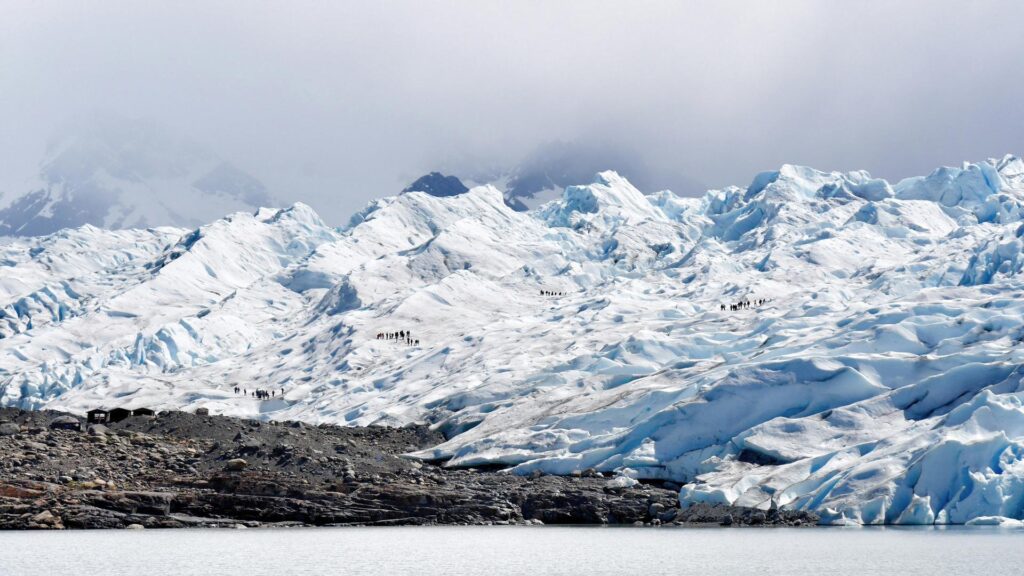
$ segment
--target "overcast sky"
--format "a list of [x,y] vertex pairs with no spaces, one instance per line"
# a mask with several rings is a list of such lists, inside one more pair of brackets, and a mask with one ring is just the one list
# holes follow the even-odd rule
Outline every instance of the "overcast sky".
[[939,165],[1024,151],[1024,2],[767,2],[542,1],[192,2],[51,2],[0,0],[0,187],[10,193],[37,168],[48,137],[66,118],[99,109],[153,120],[195,138],[266,182],[282,200],[305,200],[335,224],[370,198],[394,193],[418,175],[433,168],[513,164],[538,146],[553,141],[594,140],[634,149],[650,165],[714,187],[748,183],[754,173],[790,162],[837,170],[863,169],[891,179],[927,172]]

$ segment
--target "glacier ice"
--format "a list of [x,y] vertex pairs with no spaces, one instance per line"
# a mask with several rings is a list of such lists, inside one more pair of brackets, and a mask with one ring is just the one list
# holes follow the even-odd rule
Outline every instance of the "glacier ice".
[[[461,466],[504,466],[514,473],[567,473],[592,467],[613,474],[623,486],[642,479],[679,482],[682,504],[705,501],[816,510],[827,524],[951,523],[1017,525],[1024,519],[1024,281],[1024,162],[1009,155],[891,184],[864,172],[828,173],[790,164],[756,176],[749,186],[710,191],[703,198],[681,198],[667,190],[645,195],[615,172],[603,172],[528,213],[511,210],[499,190],[485,185],[447,198],[413,191],[372,202],[341,228],[327,227],[307,205],[236,213],[196,229],[101,230],[90,226],[0,242],[0,403],[78,411],[105,405],[190,409],[202,406],[226,415],[362,425],[431,424],[446,433],[446,442],[410,456]],[[285,388],[284,396],[263,402],[233,394],[233,386]],[[419,345],[375,339],[377,332],[409,330]],[[729,303],[763,302],[731,312]]]

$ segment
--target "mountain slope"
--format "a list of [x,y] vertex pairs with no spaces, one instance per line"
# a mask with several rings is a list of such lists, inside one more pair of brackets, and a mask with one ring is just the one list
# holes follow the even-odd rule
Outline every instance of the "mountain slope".
[[405,193],[417,191],[440,197],[453,196],[467,192],[468,188],[455,176],[446,176],[437,172],[432,172],[419,178],[401,192]]
[[688,196],[702,192],[707,187],[683,175],[682,171],[672,168],[668,169],[650,164],[634,150],[620,144],[589,140],[549,142],[536,148],[512,166],[494,166],[476,159],[449,166],[450,170],[460,175],[466,182],[491,185],[503,191],[507,204],[518,212],[539,208],[544,203],[561,198],[564,188],[588,181],[596,173],[611,167],[638,187],[645,190],[657,190],[670,189]]
[[[458,466],[506,466],[517,472],[567,473],[592,467],[629,477],[679,481],[683,502],[709,501],[815,510],[830,523],[987,523],[989,517],[1024,518],[1024,388],[1021,377],[1024,162],[1008,156],[891,184],[862,172],[826,173],[790,165],[757,176],[750,186],[711,191],[702,198],[680,198],[669,192],[646,196],[615,172],[600,173],[592,184],[568,187],[559,199],[528,212],[513,211],[497,188],[481,187],[447,198],[414,191],[372,202],[341,229],[327,228],[307,206],[237,214],[198,228],[106,231],[90,227],[0,245],[0,401],[7,405],[84,410],[98,405],[199,408],[232,415],[357,424],[431,423],[449,439],[416,455]],[[233,387],[284,390],[265,402],[234,393]],[[408,330],[403,340],[379,339],[378,335]]]
[[47,156],[41,164],[38,181],[29,192],[17,197],[8,196],[9,202],[0,208],[0,236],[37,236],[87,224],[108,228],[125,228],[164,225],[195,226],[231,211],[271,205],[275,202],[260,182],[202,147],[155,125],[111,117],[100,117],[70,124],[52,139]]

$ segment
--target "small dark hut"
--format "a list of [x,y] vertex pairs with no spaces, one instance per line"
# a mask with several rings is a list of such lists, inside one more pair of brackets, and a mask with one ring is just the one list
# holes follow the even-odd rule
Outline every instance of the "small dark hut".
[[132,411],[124,408],[114,408],[108,412],[108,423],[114,423],[119,422],[126,419],[132,415]]
[[152,416],[156,414],[152,409],[144,408],[138,408],[132,411],[132,416]]
[[87,423],[92,424],[104,424],[108,422],[108,413],[105,409],[98,408],[87,411]]

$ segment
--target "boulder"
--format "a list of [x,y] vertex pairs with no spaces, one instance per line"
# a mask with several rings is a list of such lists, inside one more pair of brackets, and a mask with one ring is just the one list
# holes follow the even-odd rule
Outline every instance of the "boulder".
[[0,497],[23,499],[34,499],[43,495],[44,491],[12,484],[0,483]]
[[60,523],[60,518],[47,509],[31,517],[31,521],[36,524],[50,526],[52,526]]
[[226,464],[225,469],[229,471],[241,471],[245,469],[248,464],[246,460],[242,458],[233,458],[235,459],[228,460]]
[[658,517],[661,513],[665,511],[665,506],[660,503],[651,503],[648,508],[648,515],[651,517]]
[[60,416],[51,420],[49,427],[52,429],[59,429],[81,431],[81,422],[73,416],[66,415],[64,416]]
[[237,450],[241,455],[249,454],[254,455],[260,453],[262,444],[258,439],[247,437],[240,438],[236,438],[236,442],[239,444]]
[[13,422],[2,422],[0,425],[0,436],[9,436],[14,435],[20,433],[20,427],[17,423]]

